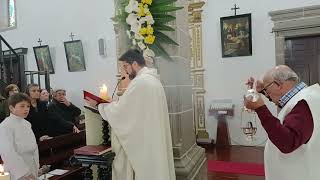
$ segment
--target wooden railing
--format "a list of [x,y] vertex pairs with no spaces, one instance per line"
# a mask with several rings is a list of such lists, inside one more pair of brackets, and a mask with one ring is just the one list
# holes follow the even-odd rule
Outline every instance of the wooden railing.
[[[16,84],[22,90],[24,90],[26,86],[26,80],[24,72],[25,68],[24,60],[24,56],[27,52],[27,48],[23,48],[13,49],[7,41],[0,34],[0,80],[7,84]],[[7,50],[4,50],[3,44],[5,44]],[[0,92],[3,91],[3,87],[0,87]]]
[[[39,87],[43,89],[44,87],[48,92],[52,92],[50,90],[50,73],[47,71],[25,71],[24,70],[27,81],[27,84],[33,84],[35,83],[39,85]],[[43,86],[41,82],[42,82],[41,79],[43,79],[44,77],[44,81],[45,85]],[[35,80],[36,78],[37,82]]]
[[46,165],[60,166],[64,165],[64,161],[68,161],[69,159],[73,154],[73,150],[75,149],[86,145],[86,141],[85,130],[84,130],[79,133],[72,133],[59,136],[55,137],[51,139],[39,142],[38,144],[40,159],[40,165]]

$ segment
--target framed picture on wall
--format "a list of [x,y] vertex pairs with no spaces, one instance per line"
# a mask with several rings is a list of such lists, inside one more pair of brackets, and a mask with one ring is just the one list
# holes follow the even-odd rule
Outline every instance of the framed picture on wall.
[[42,45],[44,46],[39,46],[33,47],[35,57],[38,69],[38,71],[48,71],[51,73],[49,74],[54,74],[54,70],[53,65],[51,58],[49,46],[47,45]]
[[222,53],[222,57],[228,57],[247,56],[251,56],[252,54],[252,45],[251,22],[251,14],[242,14],[244,15],[240,15],[225,17],[221,17],[220,19],[221,39]]
[[64,45],[65,51],[68,67],[69,72],[85,71],[86,69],[84,56],[82,44],[81,40],[73,40],[75,41],[70,41],[64,42]]

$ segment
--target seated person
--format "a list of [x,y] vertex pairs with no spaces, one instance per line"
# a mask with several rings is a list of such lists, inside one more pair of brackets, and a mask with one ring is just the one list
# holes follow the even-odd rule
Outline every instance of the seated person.
[[[0,107],[0,123],[7,117],[11,114],[10,113],[8,105],[8,101],[5,99],[2,102],[1,100]],[[8,98],[12,95],[18,93],[19,93],[19,87],[15,84],[10,84],[7,86],[6,87],[4,91],[6,92],[4,92],[5,94],[5,98]]]
[[38,176],[39,163],[39,159],[38,148],[34,134],[31,128],[31,124],[27,121],[25,119],[28,115],[30,107],[30,101],[29,97],[25,94],[21,93],[17,93],[9,97],[8,102],[9,107],[10,111],[10,116],[5,119],[0,125],[0,140],[1,144],[0,149],[0,154],[3,161],[5,169],[11,174],[11,180],[36,180]]
[[40,92],[40,101],[44,102],[48,102],[47,103],[48,106],[50,102],[50,96],[49,92],[45,89],[41,89]]
[[30,122],[32,126],[32,129],[34,133],[37,140],[37,141],[42,137],[47,137],[49,133],[48,130],[48,116],[46,103],[39,100],[40,96],[40,92],[39,85],[35,84],[28,84],[25,91],[27,95],[29,95],[31,102],[30,110],[29,114],[26,118],[26,120]]
[[81,113],[81,110],[70,102],[70,101],[67,100],[66,95],[66,91],[63,89],[57,89],[53,91],[53,99],[51,103],[49,104],[48,108],[49,112],[57,115],[58,116],[59,116],[66,121],[71,122],[74,124],[78,124],[77,119]]
[[62,119],[58,116],[55,114],[48,112],[48,110],[46,102],[44,102],[40,101],[40,90],[39,85],[35,84],[29,84],[26,89],[26,93],[30,96],[31,100],[31,103],[30,112],[27,118],[26,119],[32,124],[32,128],[37,140],[45,140],[51,136],[56,136],[73,132],[79,132],[79,130],[75,127],[73,123],[68,122]]

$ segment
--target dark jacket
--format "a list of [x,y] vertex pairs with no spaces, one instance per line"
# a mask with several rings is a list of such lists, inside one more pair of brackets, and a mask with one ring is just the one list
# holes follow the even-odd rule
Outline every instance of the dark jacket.
[[81,113],[81,110],[77,107],[71,103],[70,102],[70,106],[66,106],[65,104],[61,103],[54,99],[49,103],[48,108],[49,112],[55,115],[68,122],[72,122],[74,124],[78,124],[77,121],[77,116],[78,118]]
[[0,123],[7,117],[10,115],[10,112],[8,104],[8,100],[6,99],[1,99],[0,102]]
[[37,101],[37,106],[36,108],[31,105],[30,108],[30,110],[28,116],[27,115],[26,120],[30,122],[34,133],[37,140],[39,140],[40,137],[44,135],[48,135],[48,113],[47,108],[45,103],[40,101]]
[[35,135],[38,141],[40,137],[44,135],[48,135],[53,137],[56,136],[68,133],[71,133],[73,130],[73,123],[70,123],[66,122],[58,116],[49,112],[47,106],[47,102],[38,101],[37,104],[37,109],[32,106],[30,108],[29,114],[27,118],[25,119],[27,120],[31,123],[32,127],[32,129]]

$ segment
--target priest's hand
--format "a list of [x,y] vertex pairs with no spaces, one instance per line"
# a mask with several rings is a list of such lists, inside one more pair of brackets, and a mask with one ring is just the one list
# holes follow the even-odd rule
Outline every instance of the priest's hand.
[[260,94],[259,93],[259,97],[257,101],[255,102],[253,102],[249,100],[244,96],[244,106],[249,109],[254,110],[255,110],[264,105],[265,105],[264,101]]
[[73,126],[73,133],[80,133],[80,130],[75,126]]
[[90,106],[96,108],[98,104],[98,102],[88,97],[86,97],[86,103]]

